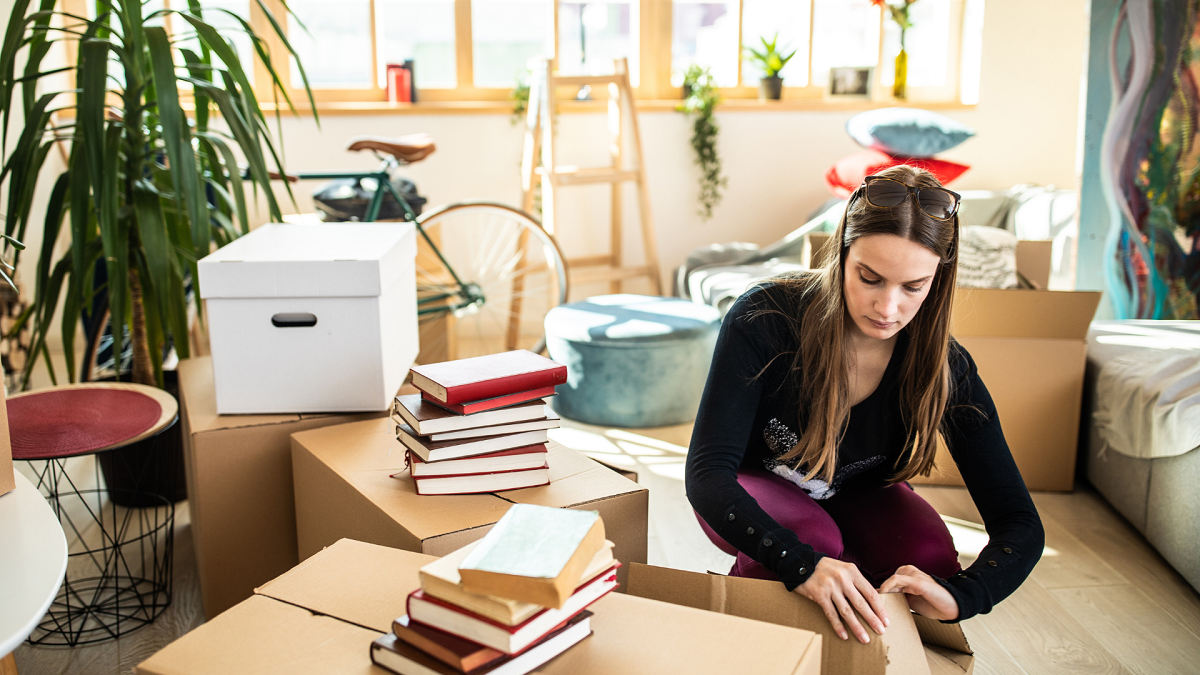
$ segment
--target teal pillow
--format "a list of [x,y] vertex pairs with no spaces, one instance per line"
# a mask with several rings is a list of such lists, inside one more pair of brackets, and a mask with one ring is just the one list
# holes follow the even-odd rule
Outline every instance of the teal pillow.
[[976,134],[972,129],[950,118],[923,109],[893,107],[872,110],[858,114],[847,122],[846,129],[850,136],[863,147],[880,150],[891,155],[919,158],[927,158],[955,147]]

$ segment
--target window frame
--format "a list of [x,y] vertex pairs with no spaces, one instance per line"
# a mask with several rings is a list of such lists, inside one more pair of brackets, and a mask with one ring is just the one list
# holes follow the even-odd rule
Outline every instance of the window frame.
[[[370,0],[371,86],[362,88],[312,88],[319,110],[344,111],[416,108],[423,106],[470,111],[508,105],[513,87],[475,87],[473,81],[472,0],[454,0],[456,79],[460,84],[453,88],[419,88],[419,103],[388,103],[386,89],[378,83],[379,31],[376,22],[376,0]],[[808,78],[806,86],[783,86],[783,101],[758,101],[758,86],[743,81],[744,49],[738,49],[737,85],[718,88],[725,103],[742,110],[763,106],[839,109],[844,108],[864,108],[897,103],[883,83],[883,68],[890,68],[892,57],[884,54],[886,9],[880,6],[879,65],[875,67],[873,97],[868,101],[828,100],[825,85],[812,85],[812,35],[816,1],[809,0]],[[664,107],[680,98],[680,88],[671,84],[673,0],[637,0],[639,19],[639,85],[634,89],[636,97],[651,108]],[[931,107],[972,107],[961,103],[963,40],[966,0],[950,0],[946,82],[942,87],[909,87],[906,102]],[[249,0],[250,24],[264,40],[277,66],[278,76],[299,110],[308,106],[302,87],[292,87],[290,57],[255,0]],[[266,107],[270,107],[269,76],[259,60],[254,59],[255,92]],[[552,48],[557,52],[559,35],[559,0],[551,0]],[[287,30],[285,0],[261,0]],[[62,0],[62,6],[73,12],[85,12],[87,0]],[[738,33],[741,40],[745,0],[738,0]],[[574,92],[558,91],[559,99],[571,103]],[[602,87],[592,93],[597,100],[607,99],[607,92]],[[564,109],[588,108],[587,101],[577,105],[569,103]],[[168,6],[187,0],[167,0]]]

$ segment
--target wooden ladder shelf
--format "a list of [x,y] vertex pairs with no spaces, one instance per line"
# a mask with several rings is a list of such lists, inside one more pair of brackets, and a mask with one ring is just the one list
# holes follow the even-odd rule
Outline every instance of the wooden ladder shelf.
[[[627,59],[616,59],[613,74],[600,76],[560,76],[555,73],[553,61],[542,60],[535,66],[530,90],[522,168],[523,209],[531,214],[535,209],[535,187],[541,183],[542,225],[552,236],[561,237],[557,207],[560,200],[559,187],[607,183],[611,185],[611,228],[610,253],[566,260],[572,286],[608,282],[611,293],[620,292],[623,280],[645,277],[649,279],[654,293],[661,295],[661,279],[636,112],[636,104],[629,81]],[[607,86],[611,166],[587,168],[559,165],[556,160],[555,140],[556,98],[554,94],[559,86]],[[626,265],[623,247],[622,185],[633,181],[637,186],[640,227],[646,263],[639,266]],[[627,137],[634,159],[633,168],[629,168],[623,148]]]

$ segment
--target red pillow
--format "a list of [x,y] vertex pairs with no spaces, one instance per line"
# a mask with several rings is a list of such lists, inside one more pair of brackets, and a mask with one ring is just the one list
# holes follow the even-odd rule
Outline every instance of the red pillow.
[[891,156],[878,150],[866,149],[852,154],[839,160],[827,171],[825,178],[827,186],[835,196],[845,199],[860,186],[865,177],[879,172],[890,167],[901,165],[909,165],[930,171],[943,185],[947,185],[967,171],[969,166],[935,158],[911,158],[899,156]]

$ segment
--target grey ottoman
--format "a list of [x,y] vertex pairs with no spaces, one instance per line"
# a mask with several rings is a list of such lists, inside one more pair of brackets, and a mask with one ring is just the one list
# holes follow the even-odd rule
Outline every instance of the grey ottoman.
[[550,357],[568,367],[568,379],[551,401],[555,411],[563,417],[595,425],[638,428],[679,424],[695,419],[720,326],[720,315],[715,308],[675,298],[619,294],[591,298],[551,309],[544,321]]

